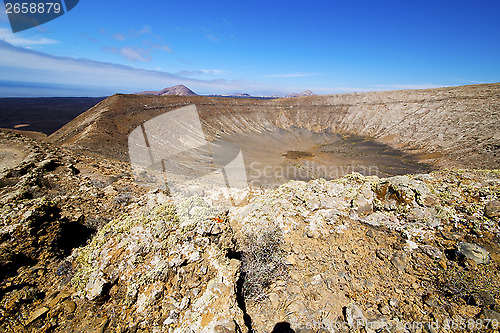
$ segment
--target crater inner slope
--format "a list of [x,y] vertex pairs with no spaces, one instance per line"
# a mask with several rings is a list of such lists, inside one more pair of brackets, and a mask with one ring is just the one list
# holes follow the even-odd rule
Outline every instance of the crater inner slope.
[[161,96],[113,95],[78,117],[50,136],[48,140],[73,150],[89,152],[128,162],[127,137],[132,130],[154,117],[187,105],[196,105],[206,139],[213,143],[231,143],[241,148],[247,171],[247,178],[257,184],[265,179],[280,183],[290,179],[335,178],[354,171],[367,175],[374,174],[381,176],[423,172],[438,168],[469,168],[496,169],[500,164],[500,120],[500,83],[435,89],[345,94],[267,100],[226,98],[194,96]]

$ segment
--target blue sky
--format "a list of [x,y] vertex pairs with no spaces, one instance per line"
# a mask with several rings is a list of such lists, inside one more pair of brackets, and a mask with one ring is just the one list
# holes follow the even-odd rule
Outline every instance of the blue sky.
[[156,90],[183,83],[199,94],[247,92],[256,95],[281,95],[311,89],[315,94],[451,86],[500,81],[500,1],[438,1],[355,1],[227,1],[107,1],[81,0],[74,9],[60,17],[39,27],[12,34],[5,11],[0,12],[0,96],[103,96],[118,92],[131,93],[146,90]]

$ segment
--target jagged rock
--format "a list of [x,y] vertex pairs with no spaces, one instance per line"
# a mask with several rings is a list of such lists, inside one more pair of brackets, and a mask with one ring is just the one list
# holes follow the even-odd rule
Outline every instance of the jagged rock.
[[489,252],[485,249],[475,244],[465,242],[461,242],[457,244],[457,248],[458,254],[464,257],[473,261],[477,264],[486,264],[490,262],[490,257]]
[[26,323],[26,325],[29,325],[39,318],[46,314],[49,310],[49,308],[44,306],[42,306],[33,311],[28,319]]
[[210,332],[219,333],[234,333],[239,332],[239,328],[235,322],[233,320],[227,319],[216,324]]
[[377,258],[378,258],[383,261],[387,259],[389,255],[388,251],[384,249],[378,249],[376,252],[376,254]]
[[378,308],[381,314],[385,315],[389,315],[391,312],[390,308],[388,304],[383,303],[378,305]]
[[268,296],[270,301],[273,308],[278,308],[279,302],[279,298],[278,294],[274,293],[270,293]]
[[442,258],[442,259],[438,261],[438,265],[443,269],[446,270],[448,267],[447,261],[445,257]]
[[86,287],[86,292],[87,290],[86,296],[91,300],[99,300],[104,296],[105,286],[109,283],[101,276],[94,276],[96,277],[91,276],[88,283]]
[[68,313],[73,313],[76,309],[76,303],[73,301],[70,300],[63,302],[63,309]]
[[391,298],[389,301],[389,305],[394,308],[398,307],[399,303],[399,302],[400,301],[395,298]]
[[426,323],[423,325],[423,329],[425,333],[438,333],[437,325],[433,325],[433,323]]
[[37,163],[37,167],[41,169],[41,170],[50,171],[54,170],[59,164],[59,160],[58,162],[57,160],[52,158],[49,158]]
[[233,328],[237,325],[244,332],[248,332],[244,324],[242,311],[235,303],[236,297],[235,293],[237,280],[239,276],[238,272],[240,267],[239,261],[231,259],[230,263],[223,266],[223,262],[219,262],[215,265],[221,265],[217,275],[207,285],[206,291],[194,302],[191,313],[179,327],[175,332],[184,332],[187,328],[192,329],[197,332],[210,332],[217,327],[228,327],[228,325]]
[[212,228],[210,233],[213,235],[220,235],[218,234],[222,233],[222,228],[218,225],[214,225]]
[[439,249],[430,245],[423,245],[419,247],[422,251],[423,252],[431,258],[437,260],[441,259],[444,257],[444,253]]
[[500,322],[500,313],[487,308],[483,308],[478,316],[479,318],[484,319],[488,319],[492,321],[495,320],[498,322]]
[[427,207],[431,207],[436,205],[439,201],[437,197],[433,195],[429,187],[422,183],[419,183],[421,184],[417,184],[414,188],[414,191],[416,195],[416,201],[419,205]]
[[457,230],[453,232],[441,231],[440,233],[443,238],[447,240],[453,240],[451,241],[461,240],[464,236],[464,234],[460,231]]
[[486,217],[491,218],[499,217],[500,215],[500,201],[496,200],[491,200],[493,201],[489,201],[485,206],[484,213]]
[[373,204],[369,203],[363,205],[358,207],[356,210],[356,212],[360,215],[367,215],[372,213],[373,211]]
[[497,303],[493,297],[488,293],[484,291],[476,291],[471,294],[468,298],[468,303],[471,305],[490,308],[495,306]]
[[411,187],[413,183],[411,179],[407,176],[397,176],[382,180],[379,184],[377,184],[376,190],[379,200],[386,202],[386,209],[393,209],[399,204],[410,204],[415,198],[415,194]]
[[51,309],[55,308],[61,301],[63,301],[70,296],[70,294],[66,292],[59,292],[55,297],[51,298],[47,304],[47,306]]
[[417,206],[409,211],[405,218],[411,221],[422,223],[432,228],[435,228],[442,225],[442,221],[447,218],[446,217],[445,213],[437,210],[436,207],[429,208],[427,207],[423,207]]
[[431,189],[423,182],[421,180],[413,179],[407,176],[397,176],[382,180],[376,187],[375,191],[377,194],[377,198],[383,202],[385,209],[394,210],[399,205],[406,205],[413,206],[418,205],[426,207],[430,207],[435,206],[439,202],[435,195],[433,195]]
[[394,228],[398,226],[398,222],[399,222],[396,217],[391,214],[389,214],[381,212],[375,212],[361,219],[360,221],[367,224],[374,226],[383,226],[389,228]]
[[[98,232],[90,245],[74,253],[74,259],[77,263],[77,270],[73,282],[79,291],[91,300],[100,300],[114,283],[108,282],[116,279],[116,288],[127,289],[127,304],[135,316],[151,321],[163,329],[176,326],[176,332],[184,332],[190,330],[201,332],[234,328],[236,324],[244,330],[243,313],[236,303],[236,285],[239,275],[240,261],[226,259],[223,254],[230,249],[232,236],[230,227],[224,219],[207,216],[217,211],[209,207],[200,206],[192,207],[191,202],[177,205],[177,211],[171,203],[159,204],[151,203],[155,209],[140,208],[135,213],[110,222]],[[149,309],[156,304],[173,305],[167,318],[156,317]],[[189,215],[194,219],[183,224],[178,218],[177,212]],[[196,287],[204,292],[192,293],[186,286]],[[216,237],[210,232],[215,226],[220,227]],[[166,289],[169,284],[175,287]]]
[[391,264],[400,272],[404,272],[406,267],[406,255],[403,253],[395,253],[391,258]]
[[439,305],[438,301],[435,296],[428,294],[423,297],[423,299],[424,303],[429,306],[432,307],[437,307]]
[[83,320],[79,326],[78,329],[84,332],[95,333],[104,333],[106,329],[106,328],[110,321],[108,318],[104,317],[93,317],[95,318],[91,318]]
[[367,319],[363,313],[363,312],[357,304],[352,303],[345,307],[345,319],[350,329],[359,329],[365,326]]

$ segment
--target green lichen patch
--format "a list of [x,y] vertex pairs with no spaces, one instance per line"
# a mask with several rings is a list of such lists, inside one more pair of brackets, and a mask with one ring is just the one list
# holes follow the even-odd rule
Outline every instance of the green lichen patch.
[[179,228],[181,232],[185,232],[192,231],[197,225],[199,226],[212,221],[216,216],[222,213],[221,209],[212,205],[201,197],[197,196],[193,196],[177,203],[176,208],[177,215],[180,222]]
[[121,217],[111,221],[99,230],[90,243],[84,247],[77,250],[75,260],[77,270],[71,281],[77,290],[83,291],[89,280],[89,277],[96,268],[98,262],[101,258],[101,254],[107,243],[110,242],[117,245],[129,233],[131,229],[138,226],[146,228],[157,238],[166,239],[170,231],[177,227],[179,221],[175,207],[171,202],[158,205],[150,211],[140,212],[134,215],[126,214],[122,215]]

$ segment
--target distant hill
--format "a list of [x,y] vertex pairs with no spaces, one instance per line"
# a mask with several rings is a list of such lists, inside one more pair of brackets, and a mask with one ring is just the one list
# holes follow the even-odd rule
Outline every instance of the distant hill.
[[145,91],[137,93],[135,94],[138,95],[145,95],[164,96],[168,95],[189,96],[198,96],[198,95],[184,85],[176,85],[176,86],[165,88],[159,91]]
[[232,94],[219,94],[207,95],[207,97],[214,97],[233,98],[243,98],[243,99],[247,98],[254,99],[270,99],[279,98],[279,96],[254,96],[247,93],[234,93]]
[[206,95],[209,97],[217,97],[236,98],[259,98],[246,93],[234,93],[230,94],[216,94]]
[[307,91],[304,91],[300,93],[294,93],[287,96],[284,97],[298,97],[313,96],[317,94],[315,94],[311,91],[309,90],[305,90]]
[[243,98],[250,98],[254,97],[249,94],[245,93],[234,93],[236,94],[232,94],[228,95],[228,97]]

